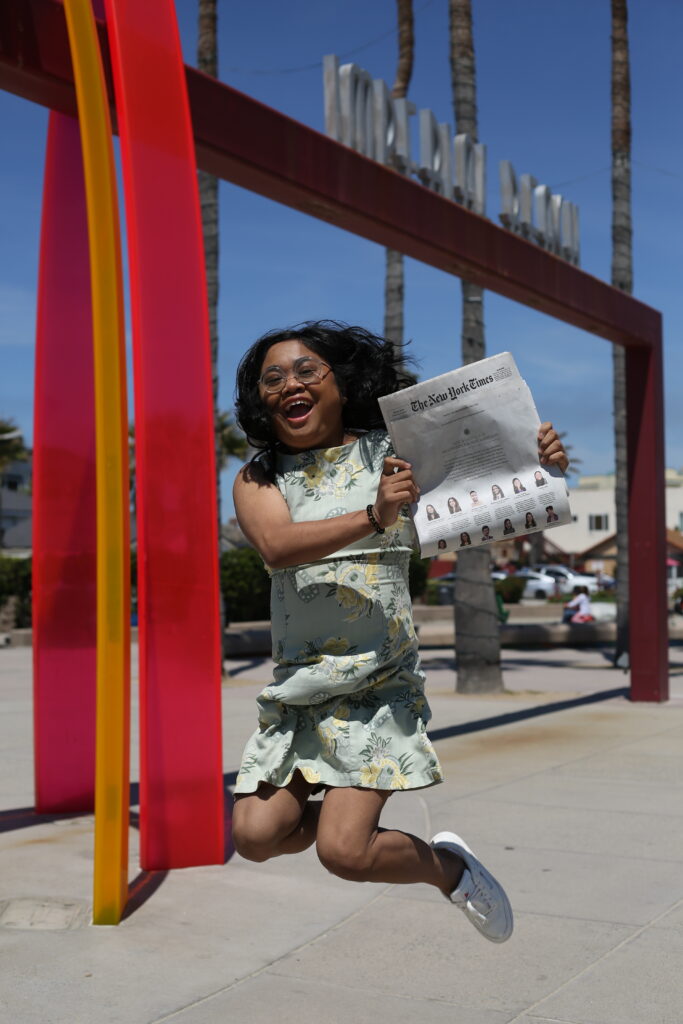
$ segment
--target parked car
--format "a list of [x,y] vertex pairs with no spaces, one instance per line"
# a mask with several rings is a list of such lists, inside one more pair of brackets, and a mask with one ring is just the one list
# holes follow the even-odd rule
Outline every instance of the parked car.
[[[437,596],[437,603],[440,605],[454,604],[454,585],[456,577],[456,572],[449,572],[431,581],[436,584]],[[494,582],[500,579],[504,579],[508,577],[507,573],[500,571],[492,571],[490,575]]]
[[571,594],[575,586],[584,586],[588,588],[589,593],[596,593],[599,589],[596,577],[578,573],[564,565],[556,564],[549,565],[537,565],[533,567],[534,571],[540,572],[551,577],[557,581],[560,592],[564,594]]
[[524,598],[531,598],[544,599],[555,595],[558,586],[558,582],[553,576],[527,568],[522,568],[513,574],[513,576],[527,580],[522,596]]

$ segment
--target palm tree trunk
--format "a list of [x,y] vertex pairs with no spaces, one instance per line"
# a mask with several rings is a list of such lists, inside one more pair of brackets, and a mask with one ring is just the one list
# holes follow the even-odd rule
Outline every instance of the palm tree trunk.
[[[219,285],[218,277],[219,255],[219,238],[218,221],[219,213],[218,178],[198,170],[199,191],[203,230],[209,318],[215,439],[216,485],[218,543],[220,560],[221,516],[220,468],[222,456],[219,423],[218,392],[219,385],[218,362],[219,341],[218,330],[218,307]],[[218,74],[217,23],[217,0],[199,0],[198,13],[197,67],[201,71],[215,78]],[[219,599],[221,619],[221,636],[225,625],[225,612],[221,594]]]
[[[454,608],[457,669],[456,691],[467,693],[497,692],[503,688],[500,660],[500,630],[494,586],[490,577],[490,555],[485,546],[458,553]],[[473,142],[478,142],[475,60],[472,27],[471,0],[449,0],[449,29],[451,76],[456,132],[469,134]],[[462,280],[462,361],[466,364],[485,357],[485,338],[483,304],[483,288]]]
[[[632,258],[630,77],[627,17],[627,0],[611,0],[612,34],[612,64],[611,87],[612,113],[611,139],[612,151],[612,256],[611,280],[614,286],[631,294],[633,287]],[[627,460],[625,351],[616,343],[613,347],[613,399],[615,450],[615,486],[617,561],[616,583],[617,603],[617,632],[615,661],[623,664],[629,650],[629,573],[628,550],[628,465]]]
[[[398,346],[403,345],[404,335],[404,261],[403,254],[387,247],[386,252],[384,336]],[[413,67],[414,45],[414,26],[412,0],[397,0],[399,56],[396,78],[392,91],[393,98],[404,98],[407,94]]]

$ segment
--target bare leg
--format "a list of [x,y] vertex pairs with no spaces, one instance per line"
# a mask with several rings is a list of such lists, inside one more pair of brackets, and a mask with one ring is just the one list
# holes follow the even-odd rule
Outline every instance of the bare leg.
[[457,886],[465,866],[460,858],[446,851],[435,851],[426,843],[413,835],[399,831],[380,829],[378,823],[382,809],[391,793],[387,791],[353,788],[329,789],[324,799],[317,831],[317,852],[322,863],[331,872],[349,880],[382,882],[402,884],[421,882],[435,886],[445,893],[450,893]]
[[315,840],[320,804],[307,802],[313,787],[296,771],[288,787],[280,788],[267,784],[261,784],[255,794],[236,795],[233,816],[233,842],[238,853],[249,860],[264,861],[276,856],[299,852],[309,847]]

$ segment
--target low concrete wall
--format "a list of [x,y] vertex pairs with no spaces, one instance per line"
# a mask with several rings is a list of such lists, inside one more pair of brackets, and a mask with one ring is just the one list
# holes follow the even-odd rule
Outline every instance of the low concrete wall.
[[[614,622],[598,622],[579,625],[564,625],[556,621],[518,622],[512,620],[501,627],[501,643],[503,647],[560,646],[574,647],[614,643],[616,636],[616,626]],[[271,645],[270,622],[265,621],[233,624],[226,630],[224,644],[224,657],[270,656],[272,649]],[[421,645],[425,647],[451,647],[454,643],[454,630],[452,618],[444,616],[441,608],[442,616],[438,619],[431,618],[427,621],[415,621]],[[669,640],[683,642],[683,616],[669,616]],[[27,629],[13,631],[8,635],[12,646],[30,646],[32,642],[32,631]],[[130,634],[133,642],[137,641],[137,629],[133,629]]]

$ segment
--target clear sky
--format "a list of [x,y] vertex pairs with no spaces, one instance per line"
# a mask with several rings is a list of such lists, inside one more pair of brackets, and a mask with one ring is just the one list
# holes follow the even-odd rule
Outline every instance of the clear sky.
[[[610,0],[473,0],[480,138],[488,147],[487,217],[499,220],[498,162],[510,159],[518,175],[527,172],[580,206],[582,268],[608,281],[610,273]],[[220,345],[221,405],[231,408],[236,363],[247,345],[264,331],[306,319],[330,318],[359,323],[381,333],[383,322],[384,251],[381,247],[226,183],[221,183]],[[665,330],[667,465],[683,466],[682,348],[681,215],[683,188],[680,99],[683,94],[680,41],[683,36],[683,5],[677,0],[629,0],[633,120],[634,294],[663,311]],[[392,84],[396,65],[395,0],[256,0],[247,4],[219,0],[220,77],[236,88],[317,129],[323,131],[322,56],[331,52]],[[0,416],[13,416],[31,441],[35,302],[42,174],[47,111],[0,92],[2,229],[0,240]],[[534,393],[540,414],[566,432],[585,474],[612,470],[611,349],[609,343],[487,292],[485,303],[488,354],[511,349]],[[411,260],[406,261],[406,334],[425,378],[460,364],[460,288],[457,279]],[[447,0],[415,0],[416,52],[410,99],[453,125],[447,34]],[[187,63],[196,61],[196,0],[175,0]],[[233,468],[223,473],[224,517],[230,515]],[[417,155],[417,127],[412,150]]]

